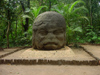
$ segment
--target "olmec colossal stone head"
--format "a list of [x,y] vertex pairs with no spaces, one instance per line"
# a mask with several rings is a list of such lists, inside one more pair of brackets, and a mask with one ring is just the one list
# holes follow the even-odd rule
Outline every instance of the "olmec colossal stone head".
[[39,15],[35,20],[33,26],[33,36],[32,40],[33,44],[33,48],[37,49],[50,50],[59,49],[65,46],[66,39],[65,41],[66,37],[66,26],[65,21],[63,17],[63,16],[56,12],[48,11],[49,12],[45,12]]

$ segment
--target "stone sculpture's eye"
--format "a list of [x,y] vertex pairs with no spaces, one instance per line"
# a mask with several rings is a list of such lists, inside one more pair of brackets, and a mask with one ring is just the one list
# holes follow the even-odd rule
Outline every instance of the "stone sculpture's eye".
[[57,29],[59,30],[55,30],[53,33],[56,35],[62,34],[64,31],[61,29]]
[[45,30],[41,30],[40,29],[39,34],[43,35],[47,35],[48,32]]

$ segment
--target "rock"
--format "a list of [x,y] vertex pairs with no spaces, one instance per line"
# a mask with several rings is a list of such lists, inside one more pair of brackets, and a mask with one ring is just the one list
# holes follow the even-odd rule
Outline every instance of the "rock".
[[63,48],[66,44],[66,25],[65,20],[63,16],[56,12],[50,11],[46,12],[45,12],[39,15],[35,20],[33,26],[33,37],[32,39],[33,45],[32,44],[33,48],[43,50],[54,50]]

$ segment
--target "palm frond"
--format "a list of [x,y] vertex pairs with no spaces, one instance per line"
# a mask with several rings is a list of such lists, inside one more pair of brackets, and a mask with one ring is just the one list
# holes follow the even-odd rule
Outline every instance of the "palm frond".
[[41,9],[46,8],[48,7],[46,6],[41,6],[38,8],[35,7],[31,9],[34,9],[32,11],[34,15],[35,18],[38,16],[41,10]]
[[75,13],[79,12],[77,13],[81,12],[82,14],[81,9],[83,12],[83,10],[87,12],[88,12],[88,9],[83,6],[76,8],[73,10],[73,13]]
[[84,16],[78,17],[81,19],[86,19],[89,23],[89,21],[88,17]]
[[28,18],[32,20],[33,22],[33,20],[30,16],[26,15],[23,14],[22,17],[23,19]]
[[72,4],[69,9],[70,10],[68,10],[70,14],[75,6],[76,5],[80,3],[83,3],[84,5],[84,1],[76,1],[73,3]]
[[52,9],[50,10],[55,11],[63,15],[65,15],[63,13],[64,11],[59,8],[58,5],[56,5],[52,6]]
[[68,13],[68,11],[70,4],[67,4],[66,6],[65,4],[63,8],[66,14]]

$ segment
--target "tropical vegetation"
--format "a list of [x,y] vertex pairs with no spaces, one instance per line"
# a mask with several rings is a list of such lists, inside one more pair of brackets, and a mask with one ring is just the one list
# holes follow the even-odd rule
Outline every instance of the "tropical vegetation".
[[81,43],[85,43],[100,44],[100,0],[0,0],[0,47],[7,48],[12,47],[27,46],[31,46],[32,44],[32,25],[35,19],[39,14],[44,12],[47,11],[55,11],[63,15],[65,19],[66,23],[66,45]]

